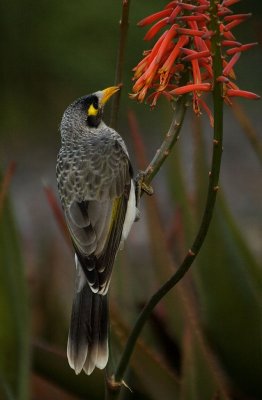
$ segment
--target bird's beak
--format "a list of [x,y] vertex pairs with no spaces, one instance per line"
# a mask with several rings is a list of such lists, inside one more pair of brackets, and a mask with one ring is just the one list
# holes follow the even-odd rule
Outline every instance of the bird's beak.
[[120,87],[118,86],[113,86],[108,88],[107,88],[102,91],[103,93],[101,100],[101,104],[104,105],[110,98],[110,97],[118,91],[119,91]]

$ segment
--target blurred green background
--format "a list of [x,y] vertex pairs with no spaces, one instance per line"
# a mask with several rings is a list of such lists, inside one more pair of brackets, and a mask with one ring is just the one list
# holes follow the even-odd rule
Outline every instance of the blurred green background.
[[[76,97],[113,85],[119,33],[121,0],[92,2],[88,1],[14,0],[0,2],[1,71],[0,166],[3,176],[10,162],[15,161],[16,169],[11,181],[9,197],[0,212],[0,399],[54,399],[101,398],[97,383],[102,382],[101,373],[89,378],[82,376],[75,378],[64,359],[74,280],[73,252],[64,241],[44,192],[43,183],[49,184],[56,194],[55,167],[60,141],[58,129],[63,111]],[[221,192],[209,237],[191,273],[158,308],[146,328],[127,379],[134,392],[133,396],[125,389],[122,398],[151,399],[262,399],[261,312],[261,228],[262,214],[261,165],[243,129],[229,108],[225,112],[225,138],[221,182]],[[155,199],[143,199],[142,218],[133,228],[124,252],[119,253],[114,274],[111,303],[116,358],[125,336],[139,310],[153,291],[170,275],[189,247],[199,222],[206,188],[210,145],[212,133],[205,115],[201,120],[201,127],[192,113],[188,112],[179,143],[154,183]],[[153,112],[145,104],[139,105],[127,98],[132,86],[132,69],[138,62],[144,49],[150,48],[150,44],[142,41],[144,30],[136,26],[137,21],[149,14],[160,10],[167,1],[153,1],[132,0],[121,104],[118,129],[126,141],[136,170],[139,162],[126,116],[129,110],[135,112],[148,158],[152,157],[171,121],[172,113],[170,105],[162,100]],[[242,43],[259,42],[258,46],[243,55],[235,68],[240,88],[262,95],[261,67],[262,63],[262,4],[260,0],[251,0],[235,5],[239,12],[253,12],[253,17],[235,31]],[[261,102],[240,101],[261,141],[262,113]],[[104,117],[108,121],[109,109]]]

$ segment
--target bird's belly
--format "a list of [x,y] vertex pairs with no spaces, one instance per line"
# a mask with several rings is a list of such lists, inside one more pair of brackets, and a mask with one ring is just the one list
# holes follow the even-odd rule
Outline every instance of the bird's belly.
[[123,227],[121,242],[121,244],[125,241],[130,231],[132,225],[136,217],[136,202],[135,189],[133,181],[131,181],[131,185],[129,198],[127,208],[125,219]]

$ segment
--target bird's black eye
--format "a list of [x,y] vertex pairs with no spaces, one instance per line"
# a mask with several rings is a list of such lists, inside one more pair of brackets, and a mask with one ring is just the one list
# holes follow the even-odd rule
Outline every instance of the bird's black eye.
[[97,112],[99,108],[99,100],[97,96],[93,95],[89,95],[82,99],[81,98],[81,103],[83,107],[84,111],[88,113],[88,110],[94,110],[90,112],[93,113],[94,113],[95,109]]
[[97,116],[99,112],[99,101],[97,97],[95,96],[90,96],[87,98],[86,105],[86,112],[88,116]]
[[87,116],[86,121],[87,126],[90,127],[98,127],[101,121],[102,115],[102,108],[99,103],[99,98],[95,95],[91,95],[84,97],[81,101],[83,108],[83,110]]
[[95,97],[92,103],[94,108],[97,109],[98,109],[98,99]]

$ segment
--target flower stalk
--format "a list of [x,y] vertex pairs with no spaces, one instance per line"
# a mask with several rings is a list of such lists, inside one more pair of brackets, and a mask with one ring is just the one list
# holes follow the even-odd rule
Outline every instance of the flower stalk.
[[[217,13],[218,12],[217,1],[210,0],[210,23],[213,34],[211,40],[211,46],[214,78],[213,87],[213,104],[214,122],[213,151],[211,169],[209,176],[209,184],[205,207],[201,223],[197,234],[192,244],[191,248],[187,253],[182,263],[175,273],[150,299],[140,314],[129,337],[115,374],[114,381],[118,384],[122,382],[124,375],[137,340],[146,322],[152,311],[159,302],[182,278],[191,266],[203,243],[209,228],[215,204],[218,187],[219,177],[222,153],[223,131],[223,84],[216,79],[222,74],[223,64],[221,53],[221,38]],[[151,163],[155,167],[151,171],[149,165],[149,175],[146,176],[148,180],[152,179],[158,169],[157,155]]]
[[[152,311],[161,300],[183,277],[192,265],[204,242],[211,222],[219,186],[219,179],[223,145],[223,103],[231,104],[231,97],[238,96],[253,99],[260,98],[256,94],[242,90],[234,82],[235,78],[234,67],[242,52],[246,51],[253,47],[256,43],[244,44],[238,43],[231,30],[248,18],[250,14],[233,14],[229,7],[240,0],[198,0],[185,2],[178,0],[169,2],[163,10],[143,19],[139,24],[140,26],[153,25],[146,34],[145,40],[152,40],[163,28],[167,28],[157,40],[152,49],[144,52],[144,57],[134,69],[134,84],[132,97],[142,102],[146,97],[153,107],[157,104],[158,98],[162,95],[175,104],[175,116],[161,146],[158,150],[143,174],[143,182],[147,187],[157,173],[178,139],[189,97],[191,95],[194,112],[200,116],[202,108],[208,113],[213,131],[213,145],[211,167],[205,205],[200,225],[191,246],[177,270],[151,297],[141,312],[130,334],[114,375],[109,378],[107,389],[107,399],[114,399],[118,398],[124,376],[138,338]],[[208,93],[212,94],[213,102],[213,110],[211,111],[202,97]]]

